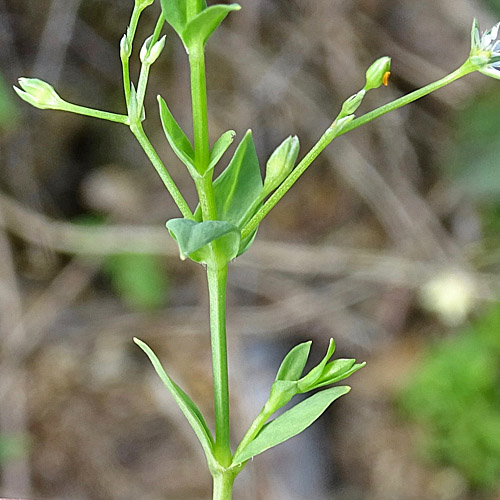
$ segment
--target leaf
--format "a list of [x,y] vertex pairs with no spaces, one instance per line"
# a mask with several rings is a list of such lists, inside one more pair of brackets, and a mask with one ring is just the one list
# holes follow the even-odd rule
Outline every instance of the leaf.
[[193,177],[199,177],[199,173],[196,169],[194,159],[194,150],[189,140],[171,113],[164,99],[160,96],[157,97],[159,103],[161,120],[165,134],[170,145],[177,156],[186,166]]
[[315,367],[304,377],[300,380],[298,386],[300,392],[306,392],[309,390],[311,390],[314,384],[321,376],[328,361],[332,356],[335,350],[335,343],[333,339],[330,339],[329,347],[326,354],[320,363]]
[[165,305],[168,288],[168,283],[165,272],[161,265],[160,259],[154,255],[126,253],[109,256],[104,267],[105,271],[109,274],[112,286],[123,301],[131,308],[137,310],[152,310],[161,308]]
[[309,355],[310,349],[312,342],[308,341],[295,346],[285,357],[281,364],[276,377],[276,380],[280,380],[297,381],[301,376]]
[[182,39],[182,34],[186,26],[187,22],[187,0],[161,0],[161,5],[164,16],[166,20],[174,29]]
[[212,242],[217,241],[219,253],[226,258],[228,262],[236,257],[239,247],[241,237],[239,229],[233,225],[225,221],[212,221],[198,222],[187,219],[170,219],[166,225],[171,234],[177,242],[182,256],[188,256],[193,260],[197,262],[207,262],[210,255],[207,245]]
[[231,145],[235,137],[236,131],[230,130],[221,135],[221,136],[216,142],[213,147],[210,154],[210,162],[207,171],[212,170],[217,164],[230,145]]
[[251,131],[249,130],[239,145],[229,165],[214,182],[214,192],[217,208],[217,212],[219,219],[227,221],[239,227],[247,212],[248,208],[254,204],[256,197],[257,199],[263,187],[259,164]]
[[303,431],[319,418],[333,401],[350,391],[350,387],[344,386],[324,390],[308,398],[276,418],[266,425],[253,441],[236,455],[233,460],[233,464],[239,464],[295,436]]
[[134,337],[134,342],[142,349],[149,358],[159,376],[171,394],[193,429],[200,442],[208,462],[210,468],[217,467],[217,462],[213,454],[214,441],[203,416],[196,404],[188,396],[166,373],[157,357],[147,344]]
[[[330,375],[329,377],[323,376],[321,378],[318,382],[315,383],[313,389],[315,389],[338,382],[347,378],[360,369],[366,366],[366,362],[362,362],[364,363],[355,364],[350,368],[343,371],[339,371],[334,374]],[[333,363],[336,361],[356,361],[354,360],[335,360]]]
[[[203,10],[188,22],[182,34],[182,38],[185,46],[189,48],[197,46],[202,47],[206,44],[209,38],[228,14],[232,11],[240,10],[241,6],[237,4],[231,4],[229,5],[214,5]],[[167,1],[168,4],[168,0],[163,0],[162,5]]]

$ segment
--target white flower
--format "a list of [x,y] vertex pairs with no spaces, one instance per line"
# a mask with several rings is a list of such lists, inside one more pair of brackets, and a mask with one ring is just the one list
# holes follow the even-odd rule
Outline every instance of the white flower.
[[474,19],[471,36],[471,46],[470,61],[477,66],[479,71],[496,79],[500,79],[500,40],[497,39],[500,27],[500,23],[498,23],[488,30],[480,34],[478,22]]

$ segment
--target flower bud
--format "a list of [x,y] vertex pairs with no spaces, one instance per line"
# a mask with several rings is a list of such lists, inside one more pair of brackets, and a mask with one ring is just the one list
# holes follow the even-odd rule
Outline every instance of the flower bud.
[[352,114],[356,111],[361,104],[366,93],[364,89],[358,92],[350,97],[344,102],[341,110],[340,117],[344,117]]
[[154,0],[135,0],[135,5],[138,9],[142,10],[151,5],[154,3]]
[[263,191],[268,194],[279,186],[292,170],[298,156],[300,146],[298,136],[290,136],[279,145],[269,158],[266,165],[266,174]]
[[130,58],[132,51],[132,47],[129,41],[127,34],[124,34],[120,41],[120,56],[121,60]]
[[374,62],[368,69],[366,73],[366,83],[364,89],[366,91],[380,87],[382,84],[387,85],[388,79],[390,72],[391,61],[390,57],[382,57]]
[[18,79],[21,89],[14,86],[14,89],[21,99],[38,108],[43,109],[59,109],[64,103],[55,90],[51,85],[39,79],[25,78],[23,77]]
[[140,59],[143,64],[151,65],[157,60],[164,48],[166,39],[165,35],[151,47],[150,46],[152,36],[148,37],[144,43],[141,49],[140,54]]

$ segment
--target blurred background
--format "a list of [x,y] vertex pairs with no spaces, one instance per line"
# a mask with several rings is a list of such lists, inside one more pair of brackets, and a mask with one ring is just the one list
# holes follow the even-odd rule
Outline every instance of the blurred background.
[[[500,217],[500,82],[474,74],[408,107],[384,117],[335,141],[261,225],[257,243],[231,267],[229,282],[229,348],[234,442],[240,438],[266,399],[279,362],[294,344],[313,339],[312,364],[323,355],[331,335],[337,340],[337,355],[368,361],[368,366],[349,380],[353,392],[337,402],[309,431],[250,463],[237,482],[235,500],[422,500],[500,500]],[[124,112],[118,45],[132,10],[133,0],[0,0],[0,496],[62,500],[198,500],[210,498],[211,482],[196,438],[131,337],[139,336],[153,347],[170,373],[208,415],[212,415],[210,361],[204,269],[191,262],[181,262],[163,223],[179,214],[140,148],[126,127],[70,114],[37,110],[18,100],[11,88],[19,76],[39,77],[52,83],[65,100],[115,112]],[[331,122],[343,101],[364,85],[364,71],[378,56],[389,55],[393,60],[390,86],[369,93],[358,115],[439,78],[458,67],[468,55],[473,16],[487,29],[500,18],[500,0],[242,0],[243,11],[231,15],[207,45],[210,139],[233,127],[240,137],[252,127],[262,166],[273,149],[289,134],[299,134],[303,156]],[[167,48],[153,68],[147,101],[146,131],[193,208],[196,203],[192,182],[165,142],[156,109],[156,95],[161,92],[184,128],[190,130],[189,76],[185,52],[176,35],[168,29]],[[144,13],[137,36],[138,46],[150,34],[159,11],[158,2]],[[136,49],[131,71],[138,72]]]

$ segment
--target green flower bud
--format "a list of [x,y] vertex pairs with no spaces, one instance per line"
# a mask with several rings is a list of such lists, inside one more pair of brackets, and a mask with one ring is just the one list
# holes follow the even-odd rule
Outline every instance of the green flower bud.
[[140,52],[140,59],[143,64],[151,65],[157,60],[164,48],[166,39],[165,35],[150,48],[150,44],[152,39],[152,35],[146,39],[143,45]]
[[42,109],[60,109],[65,103],[59,96],[53,87],[49,84],[39,79],[25,78],[23,77],[18,79],[21,89],[15,86],[14,89],[21,99],[22,99],[35,107]]
[[391,58],[389,57],[382,57],[374,62],[368,69],[366,73],[366,83],[364,89],[366,91],[380,87],[383,84],[387,86],[388,78],[390,74]]
[[300,145],[299,140],[297,136],[290,136],[279,145],[269,158],[266,165],[266,174],[263,191],[266,195],[278,187],[293,169],[298,156]]
[[127,35],[128,34],[124,34],[120,41],[120,56],[121,60],[130,58],[132,51],[132,46]]
[[356,111],[361,104],[366,93],[364,89],[358,92],[350,97],[344,102],[341,110],[340,117],[344,117],[352,114]]
[[135,5],[138,9],[142,10],[151,5],[154,3],[154,0],[135,0]]

